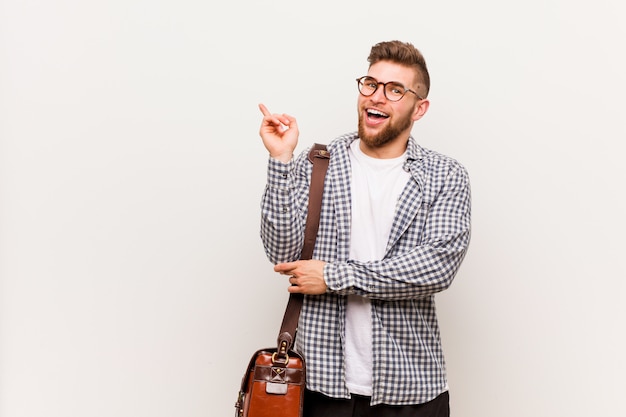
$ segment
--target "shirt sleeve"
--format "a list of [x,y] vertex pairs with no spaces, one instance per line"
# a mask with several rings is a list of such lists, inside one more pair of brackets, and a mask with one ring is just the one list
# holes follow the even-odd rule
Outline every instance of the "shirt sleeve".
[[[362,262],[353,260],[329,263],[324,266],[324,274],[329,291],[342,295],[355,294],[373,299],[398,300],[427,297],[448,288],[452,282],[466,253],[470,238],[471,201],[469,179],[466,171],[462,166],[458,165],[449,171],[439,192],[428,209],[423,227],[413,227],[413,231],[404,236],[405,241],[414,241],[419,242],[398,253],[377,261]],[[417,230],[421,236],[416,236]]]
[[283,163],[270,157],[267,172],[267,182],[261,203],[261,223],[260,234],[264,247],[267,256],[272,263],[288,262],[299,259],[304,239],[304,226],[306,217],[310,171],[308,165],[311,165],[306,158],[307,152],[304,152],[287,163]]

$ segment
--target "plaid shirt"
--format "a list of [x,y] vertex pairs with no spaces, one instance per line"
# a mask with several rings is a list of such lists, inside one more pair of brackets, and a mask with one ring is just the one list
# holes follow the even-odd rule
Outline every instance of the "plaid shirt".
[[[411,136],[408,143],[407,158],[404,167],[412,176],[397,202],[395,218],[384,258],[378,261],[361,262],[349,259],[351,216],[351,171],[348,147],[358,137],[355,132],[337,138],[328,145],[331,157],[325,182],[320,225],[313,258],[326,261],[324,275],[328,288],[327,294],[305,297],[298,328],[296,348],[306,359],[308,389],[339,398],[350,398],[346,387],[343,348],[347,294],[355,294],[370,298],[372,305],[373,339],[373,387],[372,404],[408,405],[427,402],[447,389],[446,371],[433,295],[449,287],[463,259],[470,240],[470,190],[467,172],[457,161],[419,146]],[[307,150],[286,164],[270,158],[268,165],[268,182],[262,201],[261,237],[268,257],[274,263],[289,262],[299,258],[302,246],[312,164],[307,160]]]

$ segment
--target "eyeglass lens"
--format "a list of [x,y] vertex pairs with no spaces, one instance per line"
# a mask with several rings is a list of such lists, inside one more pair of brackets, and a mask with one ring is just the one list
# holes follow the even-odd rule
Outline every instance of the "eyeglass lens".
[[[384,93],[387,99],[393,101],[397,101],[401,99],[405,94],[407,90],[402,84],[394,82],[390,82],[384,84]],[[378,82],[377,80],[368,76],[357,79],[360,93],[365,96],[371,96],[378,89],[379,85],[383,85],[383,83]]]

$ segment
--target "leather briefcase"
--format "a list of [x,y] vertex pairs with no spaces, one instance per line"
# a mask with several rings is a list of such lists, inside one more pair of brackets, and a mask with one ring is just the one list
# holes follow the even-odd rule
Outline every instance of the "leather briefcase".
[[304,358],[292,351],[285,355],[280,355],[276,348],[258,350],[252,357],[243,378],[238,400],[236,406],[236,417],[301,417],[304,391],[305,387],[305,369]]

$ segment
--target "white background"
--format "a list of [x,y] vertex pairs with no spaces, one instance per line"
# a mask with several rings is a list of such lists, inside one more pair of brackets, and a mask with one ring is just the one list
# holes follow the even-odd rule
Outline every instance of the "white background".
[[448,367],[454,417],[533,417],[625,415],[625,234],[624,161],[626,83],[624,5],[619,1],[536,0],[509,2],[495,0],[423,2],[416,1],[216,2],[193,0],[0,0],[0,417],[230,416],[246,363],[255,349],[273,345],[286,300],[286,282],[272,271],[258,236],[260,199],[265,181],[266,153],[257,134],[261,117],[256,105],[263,101],[273,112],[288,112],[299,118],[301,148],[356,129],[356,77],[366,74],[368,49],[378,41],[396,39],[413,42],[425,54],[432,77],[431,109],[412,131],[421,144],[459,159],[470,171],[473,194],[473,236],[469,252],[453,286],[437,298]]

